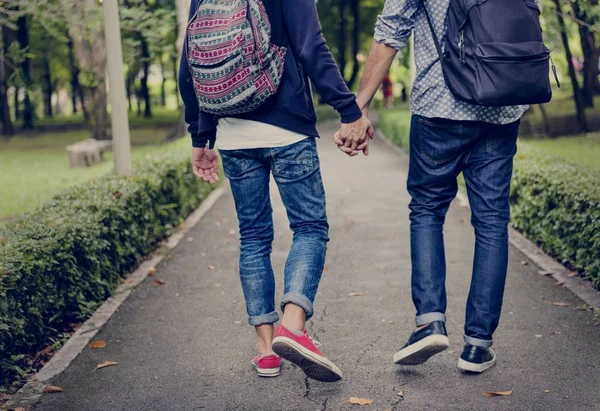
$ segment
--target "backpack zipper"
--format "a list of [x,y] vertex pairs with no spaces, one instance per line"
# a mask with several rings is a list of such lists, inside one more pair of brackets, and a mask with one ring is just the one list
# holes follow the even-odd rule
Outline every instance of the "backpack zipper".
[[464,35],[465,31],[461,29],[458,45],[460,53],[460,60],[462,63],[466,63],[465,41],[465,39]]

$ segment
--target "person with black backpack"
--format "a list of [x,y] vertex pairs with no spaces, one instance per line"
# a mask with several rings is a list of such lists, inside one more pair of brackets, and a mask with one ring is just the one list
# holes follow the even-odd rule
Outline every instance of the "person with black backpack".
[[[370,121],[362,114],[355,97],[348,89],[322,35],[314,0],[192,0],[179,78],[180,91],[185,105],[185,117],[192,139],[192,156],[193,170],[197,177],[211,183],[219,181],[218,155],[214,149],[216,141],[223,161],[224,172],[229,179],[239,222],[240,246],[239,272],[246,304],[249,324],[255,327],[259,351],[251,363],[260,377],[275,377],[280,374],[282,357],[298,365],[309,378],[330,382],[343,378],[340,369],[326,357],[307,333],[305,324],[314,314],[313,305],[324,267],[329,229],[316,140],[316,118],[309,79],[313,82],[322,99],[338,111],[343,123],[341,134],[349,143],[350,149],[368,154],[368,140],[373,134]],[[275,279],[270,257],[274,235],[270,189],[271,174],[275,180],[285,207],[293,234],[293,243],[284,268],[284,293],[279,306],[283,314],[282,323],[275,329],[279,316],[275,303]]]
[[[457,176],[463,172],[471,208],[476,240],[471,286],[467,302],[464,335],[465,346],[457,365],[461,370],[479,373],[493,367],[497,358],[491,348],[493,335],[499,323],[507,271],[508,253],[509,192],[520,119],[529,104],[547,103],[551,97],[549,77],[549,51],[543,43],[539,19],[540,11],[535,0],[387,0],[376,25],[374,40],[361,83],[357,101],[364,113],[368,112],[370,102],[389,69],[397,51],[404,48],[410,36],[414,35],[417,74],[411,94],[410,166],[407,186],[412,199],[410,204],[412,279],[412,296],[416,311],[416,329],[393,359],[396,364],[415,365],[423,363],[449,346],[446,328],[446,264],[444,251],[443,228],[446,213],[457,192]],[[352,144],[339,135],[334,138],[341,150],[352,156]]]

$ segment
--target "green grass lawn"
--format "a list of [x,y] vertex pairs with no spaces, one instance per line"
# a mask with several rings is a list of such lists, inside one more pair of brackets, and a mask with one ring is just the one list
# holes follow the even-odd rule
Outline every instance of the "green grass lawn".
[[600,171],[600,133],[593,133],[586,136],[581,136],[565,137],[550,139],[521,139],[519,142],[519,153],[523,155],[532,154],[539,154],[547,156],[551,156],[579,167],[582,167]]
[[[31,136],[18,136],[8,141],[0,140],[0,221],[34,209],[64,189],[78,183],[84,182],[113,171],[112,153],[105,153],[105,161],[88,168],[79,168],[73,169],[69,167],[66,150],[66,145],[86,139],[89,133],[83,130],[58,133],[45,133],[37,137]],[[169,129],[162,127],[132,129],[131,136],[134,160],[141,159],[147,155],[162,149],[165,136]],[[186,138],[174,144],[187,144]]]
[[[177,121],[180,115],[181,111],[176,109],[165,108],[158,106],[153,106],[152,111],[153,117],[147,118],[137,115],[137,108],[134,107],[134,112],[129,113],[129,118],[130,126],[135,127],[166,126],[164,125],[172,124]],[[58,126],[63,125],[84,124],[84,120],[82,112],[75,114],[66,114],[56,115],[51,118],[44,118],[36,119],[34,123],[35,126],[49,126],[54,125]],[[22,120],[15,122],[15,125],[19,130],[22,126]]]

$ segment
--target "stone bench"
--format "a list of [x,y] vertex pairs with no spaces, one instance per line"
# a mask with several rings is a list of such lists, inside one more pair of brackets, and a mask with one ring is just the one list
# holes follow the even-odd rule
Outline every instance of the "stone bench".
[[101,141],[93,139],[90,139],[69,145],[66,149],[68,154],[69,163],[71,168],[84,167],[89,167],[103,160],[103,153],[111,150],[112,142],[107,140]]

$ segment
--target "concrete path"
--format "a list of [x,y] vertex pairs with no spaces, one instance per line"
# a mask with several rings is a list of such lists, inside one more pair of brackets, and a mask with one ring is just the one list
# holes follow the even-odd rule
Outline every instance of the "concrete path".
[[[238,254],[237,225],[231,194],[227,192],[165,262],[158,267],[154,277],[166,281],[164,286],[153,286],[151,278],[141,285],[96,337],[109,343],[103,350],[87,349],[52,383],[65,389],[62,394],[46,394],[34,409],[39,411],[174,410],[342,410],[362,408],[348,403],[349,397],[363,397],[375,401],[364,409],[382,410],[567,410],[600,410],[600,327],[594,325],[593,314],[582,309],[580,301],[549,278],[540,276],[533,264],[521,265],[525,257],[512,248],[503,317],[496,338],[497,366],[482,376],[462,375],[455,366],[462,347],[462,328],[472,260],[473,236],[469,221],[469,210],[455,203],[449,213],[445,230],[448,262],[448,327],[452,347],[422,366],[411,368],[393,365],[391,359],[414,328],[414,313],[410,295],[408,196],[405,189],[408,160],[375,140],[371,157],[350,159],[340,153],[327,136],[320,143],[321,160],[328,199],[331,235],[327,266],[316,303],[316,314],[308,329],[323,345],[324,352],[345,372],[343,382],[328,384],[307,380],[299,369],[287,363],[278,379],[257,379],[249,362],[255,353],[254,331],[247,324],[240,284],[236,274]],[[274,214],[277,235],[273,256],[280,296],[283,265],[291,239],[283,207],[274,189]],[[512,390],[512,397],[484,398],[483,392]],[[105,361],[118,361],[120,365],[94,371],[96,365]],[[334,132],[332,125],[321,128],[323,137]],[[553,302],[570,302],[568,307],[554,307]],[[404,399],[396,394],[402,389]]]

